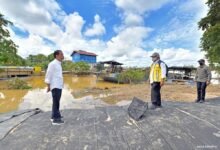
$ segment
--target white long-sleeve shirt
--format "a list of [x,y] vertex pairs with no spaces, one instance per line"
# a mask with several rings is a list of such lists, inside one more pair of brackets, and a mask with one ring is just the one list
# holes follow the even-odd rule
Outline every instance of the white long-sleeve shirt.
[[45,78],[45,83],[50,84],[50,88],[51,90],[55,88],[62,89],[63,87],[63,80],[62,69],[61,62],[56,59],[53,60],[53,61],[49,63]]
[[[167,70],[165,63],[161,62],[160,64],[161,70],[161,78],[166,78],[166,74]],[[153,65],[152,68],[151,72],[150,73],[150,83],[151,83],[155,82],[153,80],[153,70],[156,64],[158,64],[158,62],[159,60],[155,62],[151,65]]]

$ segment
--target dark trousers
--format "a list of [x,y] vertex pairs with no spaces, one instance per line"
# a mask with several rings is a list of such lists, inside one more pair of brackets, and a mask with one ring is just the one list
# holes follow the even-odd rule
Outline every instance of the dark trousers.
[[206,89],[207,85],[206,82],[197,82],[197,101],[204,100],[205,100]]
[[160,82],[153,82],[151,85],[151,100],[152,104],[157,106],[161,106],[161,97],[160,88],[161,90]]
[[60,111],[59,110],[60,104],[60,100],[62,92],[62,90],[60,89],[54,88],[52,91],[53,104],[52,105],[52,114],[51,118],[54,119],[60,119],[61,117]]

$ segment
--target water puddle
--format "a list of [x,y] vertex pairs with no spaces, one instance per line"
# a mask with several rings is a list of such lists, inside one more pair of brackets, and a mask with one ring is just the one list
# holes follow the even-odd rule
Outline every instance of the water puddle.
[[[61,109],[83,108],[87,109],[92,108],[97,105],[108,105],[100,99],[107,97],[111,95],[111,90],[109,89],[120,87],[125,85],[106,82],[101,80],[97,80],[96,76],[90,75],[92,76],[80,76],[64,75],[64,88],[62,92],[61,103]],[[7,90],[7,80],[0,80],[0,113],[8,112],[20,109],[26,109],[39,108],[45,111],[51,111],[52,99],[51,93],[46,93],[46,85],[44,82],[44,76],[34,76],[32,77],[24,78],[32,88],[28,90]]]

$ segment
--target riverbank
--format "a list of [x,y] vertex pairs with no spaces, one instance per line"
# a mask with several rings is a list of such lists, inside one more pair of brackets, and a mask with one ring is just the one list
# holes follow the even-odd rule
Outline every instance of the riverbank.
[[[104,88],[89,88],[76,91],[72,91],[73,96],[84,97],[82,96],[92,95],[96,98],[100,98],[105,102],[109,104],[115,104],[121,101],[127,100],[129,101],[135,96],[145,101],[150,101],[150,86],[147,82],[142,84],[133,84],[125,86],[120,87]],[[161,91],[162,95],[162,100],[164,101],[169,100],[169,101],[190,102],[194,102],[196,98],[197,94],[196,87],[195,85],[179,84],[174,83],[170,84],[165,84],[162,89]],[[206,98],[209,99],[220,97],[220,85],[211,85],[207,87],[207,91]]]
[[[104,104],[109,105],[115,105],[122,102],[124,103],[132,100],[134,96],[135,96],[145,101],[150,101],[150,85],[146,83],[138,84],[117,84],[113,83],[105,82],[101,80],[97,80],[96,76],[80,76],[64,75],[64,87],[62,96],[61,101],[61,109],[67,109],[78,108],[77,104],[83,100],[96,102],[98,101]],[[19,90],[7,90],[7,80],[0,80],[0,113],[4,113],[17,110],[29,109],[38,108],[49,111],[51,108],[52,98],[50,93],[46,93],[46,85],[44,82],[44,76],[32,76],[34,77],[23,78],[33,89]],[[169,101],[192,102],[196,99],[196,86],[192,84],[187,85],[183,84],[167,83],[162,89],[162,100],[165,101],[169,100]],[[220,85],[211,85],[207,87],[207,93],[206,97],[209,99],[220,97]]]

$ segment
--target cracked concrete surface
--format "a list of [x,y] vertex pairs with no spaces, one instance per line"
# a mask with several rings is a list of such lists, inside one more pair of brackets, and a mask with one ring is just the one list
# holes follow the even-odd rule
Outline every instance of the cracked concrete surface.
[[116,150],[121,149],[150,150],[154,149],[167,150],[175,150],[198,149],[202,147],[211,147],[214,149],[220,149],[220,116],[220,100],[216,100],[201,104],[174,102],[164,102],[163,108],[147,111],[144,118],[137,122],[130,120],[127,112],[128,105],[124,106],[102,106],[95,105],[89,109],[74,109],[62,110],[62,114],[64,117],[65,124],[58,126],[52,126],[50,120],[50,112],[41,112],[38,110],[32,110],[0,115],[0,145],[1,149],[57,149],[96,150],[109,149]]

